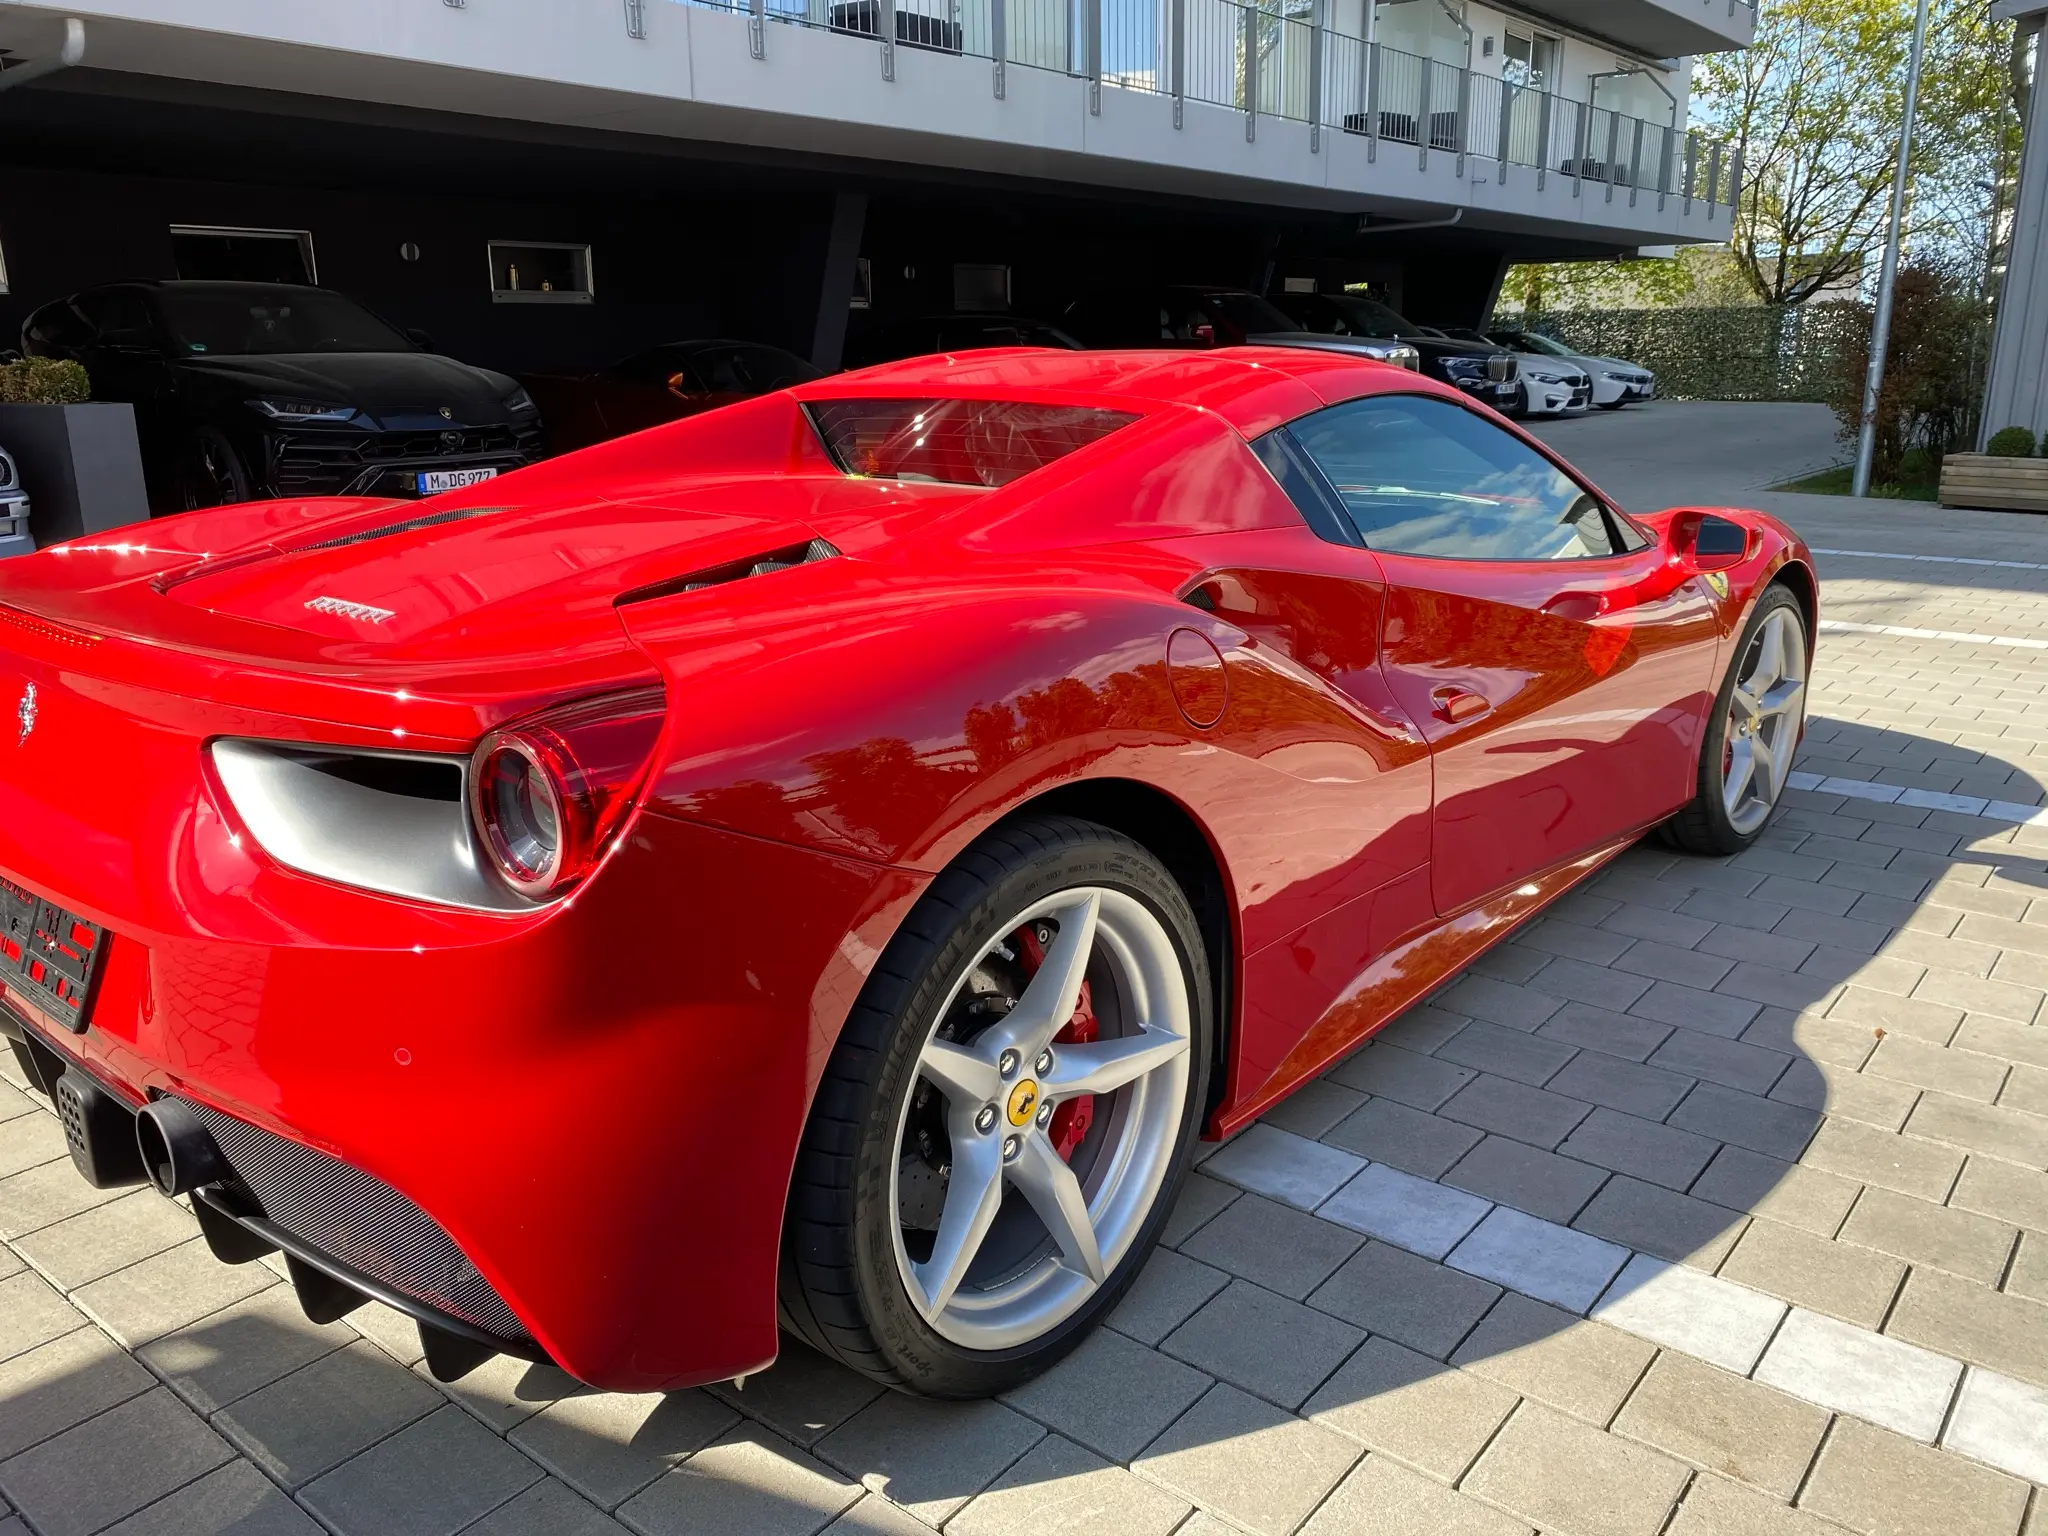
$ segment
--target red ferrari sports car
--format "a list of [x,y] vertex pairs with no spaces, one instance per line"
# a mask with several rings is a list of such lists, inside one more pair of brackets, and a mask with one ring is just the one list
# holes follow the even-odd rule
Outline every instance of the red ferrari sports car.
[[453,1377],[495,1351],[544,1360],[610,1389],[662,1389],[762,1370],[783,1326],[879,1382],[941,1397],[1001,1391],[1070,1350],[1130,1286],[1166,1219],[1197,1139],[1242,1127],[1650,829],[1701,852],[1743,848],[1772,817],[1800,730],[1817,595],[1808,552],[1758,512],[1687,509],[1631,517],[1502,419],[1409,371],[1317,352],[1248,348],[1193,355],[1001,351],[922,359],[808,384],[645,432],[422,503],[326,499],[230,506],[46,550],[0,569],[0,869],[6,1028],[24,1067],[55,1099],[83,1175],[189,1197],[217,1256],[241,1263],[281,1249],[308,1313],[329,1319],[373,1296],[416,1317],[431,1367]]

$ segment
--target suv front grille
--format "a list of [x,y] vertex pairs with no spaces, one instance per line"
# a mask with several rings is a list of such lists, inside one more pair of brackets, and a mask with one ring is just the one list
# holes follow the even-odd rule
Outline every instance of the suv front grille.
[[531,1344],[530,1336],[506,1304],[443,1229],[416,1204],[375,1177],[326,1154],[189,1099],[179,1099],[206,1124],[233,1171],[275,1226],[369,1277],[504,1341]]
[[[402,472],[485,463],[507,468],[537,460],[542,452],[539,427],[496,426],[439,431],[371,432],[300,429],[278,434],[272,463],[274,490],[278,496],[342,494],[351,490],[376,491],[389,476],[378,471]],[[368,474],[372,483],[360,484]]]

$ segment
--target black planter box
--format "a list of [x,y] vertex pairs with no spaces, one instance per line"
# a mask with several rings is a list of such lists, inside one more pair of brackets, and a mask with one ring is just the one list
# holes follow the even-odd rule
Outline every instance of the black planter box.
[[147,520],[150,513],[132,407],[122,402],[64,405],[0,404],[0,444],[12,454],[31,506],[30,531],[38,547]]

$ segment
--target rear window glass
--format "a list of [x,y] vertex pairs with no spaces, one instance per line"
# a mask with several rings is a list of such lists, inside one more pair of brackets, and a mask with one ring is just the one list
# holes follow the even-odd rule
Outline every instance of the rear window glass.
[[1000,487],[1112,433],[1137,419],[1135,414],[1104,409],[989,400],[945,399],[874,399],[815,402],[807,408],[828,450],[845,472],[866,477]]

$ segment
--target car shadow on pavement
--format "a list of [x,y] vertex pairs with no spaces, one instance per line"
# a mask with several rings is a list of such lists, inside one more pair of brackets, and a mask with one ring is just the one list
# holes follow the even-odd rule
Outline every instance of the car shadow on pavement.
[[[1715,1392],[1746,1375],[1799,1399],[1817,1344],[1789,1339],[1785,1246],[1823,1251],[1848,1213],[1836,1175],[1801,1162],[1834,1135],[1847,1147],[1900,1130],[1914,1109],[1913,1054],[1948,1044],[1912,996],[1928,955],[1969,911],[1999,911],[2003,892],[2048,894],[2042,857],[2009,846],[2011,822],[1892,799],[1881,785],[1857,792],[1797,790],[1761,842],[1735,859],[1688,858],[1646,840],[1249,1131],[1204,1154],[1155,1258],[1107,1325],[1058,1367],[1000,1402],[937,1404],[892,1393],[794,1343],[759,1377],[666,1395],[599,1394],[552,1369],[501,1357],[445,1388],[427,1378],[408,1322],[376,1305],[323,1328],[306,1321],[281,1283],[139,1345],[131,1359],[81,1315],[0,1362],[0,1493],[41,1532],[87,1535],[144,1508],[128,1532],[313,1531],[294,1499],[333,1532],[539,1533],[711,1531],[901,1532],[971,1514],[953,1530],[1171,1531],[1196,1506],[1250,1530],[1347,1529],[1370,1508],[1403,1507],[1434,1528],[1470,1496],[1546,1529],[1571,1524],[1556,1470],[1605,1466],[1586,1439],[1640,1442],[1659,1404]],[[1649,1458],[1608,1492],[1668,1512],[1690,1476],[1673,1454],[1790,1497],[1826,1423],[1819,1417],[1744,1465],[1714,1465],[1704,1445]],[[1962,762],[1944,743],[1816,717],[1804,757],[1837,766],[1860,748],[1917,745]],[[94,1307],[116,1338],[138,1331]]]

